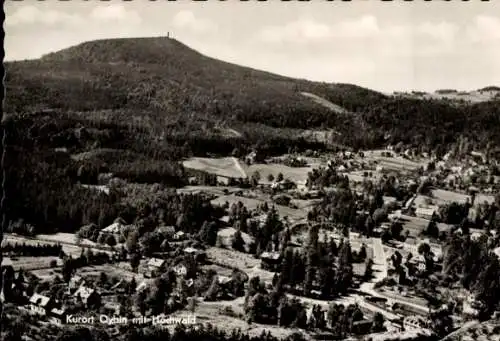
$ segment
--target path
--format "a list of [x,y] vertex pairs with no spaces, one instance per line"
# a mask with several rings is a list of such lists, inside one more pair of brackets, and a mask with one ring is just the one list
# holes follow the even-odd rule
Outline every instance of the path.
[[242,167],[239,161],[236,157],[232,157],[233,160],[236,167],[240,172],[243,176],[244,178],[248,178],[248,176],[246,172]]

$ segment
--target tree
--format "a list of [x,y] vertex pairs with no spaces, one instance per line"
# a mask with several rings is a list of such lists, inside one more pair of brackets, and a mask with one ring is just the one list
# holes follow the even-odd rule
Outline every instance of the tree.
[[366,259],[367,255],[366,248],[365,244],[362,244],[360,249],[358,253],[358,258],[360,261],[364,261]]
[[112,247],[116,245],[117,243],[115,238],[112,234],[108,234],[106,237],[105,241],[107,245],[111,246]]
[[437,223],[433,218],[428,224],[426,229],[424,231],[424,235],[426,235],[430,237],[435,238],[437,239],[439,236],[439,229]]
[[429,254],[431,252],[431,248],[430,248],[429,244],[425,243],[421,243],[418,247],[417,251],[418,251],[419,254],[424,255]]
[[372,331],[374,333],[381,332],[385,330],[384,325],[384,318],[382,314],[378,312],[376,312],[373,318]]
[[391,225],[391,235],[394,240],[400,240],[401,238],[401,233],[403,229],[403,227],[402,223],[398,221],[399,222],[393,222]]
[[139,267],[141,256],[136,252],[137,253],[132,253],[130,256],[130,264],[134,272],[137,272],[138,267]]
[[269,182],[273,182],[274,181],[274,177],[273,174],[270,173],[267,178],[267,179]]
[[138,247],[138,244],[139,236],[137,231],[134,231],[130,233],[129,234],[126,241],[126,248],[129,253],[133,253],[137,251]]
[[365,262],[365,270],[363,278],[364,276],[365,281],[371,279],[373,272],[373,261],[371,258],[367,258]]
[[382,242],[387,243],[391,240],[391,236],[392,237],[390,232],[386,230],[382,233],[381,238]]
[[218,298],[221,293],[221,290],[220,285],[219,285],[217,276],[213,276],[211,284],[205,295],[205,300],[208,301],[214,301]]
[[201,241],[211,246],[215,245],[217,240],[218,230],[217,224],[214,222],[207,223],[209,222],[205,221],[202,226],[198,235]]
[[245,243],[242,237],[241,231],[239,230],[237,230],[234,234],[232,238],[232,248],[238,251],[243,252],[245,251]]
[[278,173],[276,180],[278,182],[279,182],[283,181],[284,177],[282,173],[280,173],[282,172]]
[[62,273],[64,281],[67,283],[69,282],[75,269],[74,268],[73,259],[69,258],[70,259],[67,259],[63,262]]
[[256,170],[252,175],[251,178],[251,182],[253,186],[257,186],[261,178],[260,172]]

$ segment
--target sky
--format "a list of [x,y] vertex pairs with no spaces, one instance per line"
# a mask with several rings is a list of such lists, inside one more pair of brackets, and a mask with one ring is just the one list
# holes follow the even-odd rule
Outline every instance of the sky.
[[349,2],[314,0],[307,2],[284,2],[277,0],[240,2],[236,0],[197,2],[185,0],[169,1],[66,1],[6,0],[5,5],[5,61],[37,58],[45,54],[87,41],[106,38],[166,36],[169,31],[172,37],[208,56],[235,63],[284,75],[316,81],[350,83],[385,92],[418,90],[427,91],[442,89],[472,90],[491,85],[500,86],[500,1],[480,2],[442,1],[422,2],[353,0]]

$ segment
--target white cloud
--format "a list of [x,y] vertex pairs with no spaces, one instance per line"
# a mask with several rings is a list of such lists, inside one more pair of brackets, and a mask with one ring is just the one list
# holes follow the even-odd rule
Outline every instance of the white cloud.
[[24,5],[16,10],[12,15],[6,15],[5,24],[8,27],[31,25],[41,24],[50,26],[61,25],[78,25],[83,22],[82,18],[77,15],[65,13],[57,10],[41,10],[37,7],[32,5]]
[[173,19],[172,24],[175,28],[182,30],[187,30],[193,33],[199,34],[208,32],[212,32],[217,31],[217,25],[213,22],[204,18],[196,17],[192,11],[186,10],[182,10],[175,15]]
[[128,10],[121,4],[108,5],[95,7],[88,15],[81,14],[72,14],[59,10],[49,9],[32,5],[24,5],[16,10],[11,14],[7,13],[5,22],[7,27],[34,25],[43,25],[51,27],[64,26],[79,27],[90,26],[92,22],[97,23],[103,22],[110,23],[122,22],[129,24],[137,24],[141,23],[141,18],[136,12]]
[[500,41],[500,19],[495,17],[482,15],[476,17],[473,22],[473,23],[468,25],[466,31],[466,38],[470,39],[472,42],[479,43],[490,43],[493,41]]
[[91,18],[99,21],[103,21],[107,22],[112,21],[121,21],[126,22],[130,24],[139,24],[142,20],[138,13],[134,11],[128,10],[121,4],[110,4],[112,5],[101,6],[94,8],[90,14]]
[[366,15],[355,19],[341,21],[336,23],[328,24],[309,19],[301,19],[279,26],[275,25],[265,27],[257,34],[257,38],[268,43],[309,43],[314,42],[323,43],[327,41],[340,40],[348,40],[352,43],[356,43],[356,39],[363,40],[369,39],[374,40],[379,43],[399,43],[404,40],[408,41],[418,39],[425,39],[432,38],[435,42],[429,40],[430,43],[440,42],[452,42],[458,32],[458,27],[453,24],[445,22],[435,23],[428,22],[412,26],[411,24],[399,25],[391,25],[381,26],[378,21],[373,15]]

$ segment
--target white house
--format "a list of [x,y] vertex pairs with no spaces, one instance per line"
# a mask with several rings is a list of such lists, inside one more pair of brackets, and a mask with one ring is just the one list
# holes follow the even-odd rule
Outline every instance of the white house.
[[47,315],[48,312],[52,303],[52,301],[49,297],[36,293],[32,295],[29,301],[30,302],[29,306],[31,312],[40,315]]

